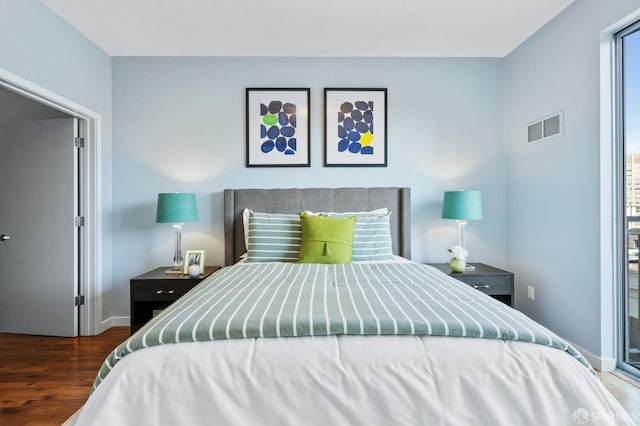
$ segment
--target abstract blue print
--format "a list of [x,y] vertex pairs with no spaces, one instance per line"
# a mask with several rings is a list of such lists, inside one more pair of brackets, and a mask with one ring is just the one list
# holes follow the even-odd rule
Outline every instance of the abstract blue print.
[[260,128],[261,151],[266,154],[272,152],[279,152],[285,155],[294,155],[297,150],[297,146],[296,129],[297,125],[296,112],[296,105],[293,103],[284,103],[278,100],[273,100],[267,105],[260,103],[260,114],[262,118]]
[[348,152],[353,154],[370,155],[374,155],[374,148],[373,144],[374,138],[374,101],[358,101],[352,102],[346,101],[341,104],[338,113],[338,152]]

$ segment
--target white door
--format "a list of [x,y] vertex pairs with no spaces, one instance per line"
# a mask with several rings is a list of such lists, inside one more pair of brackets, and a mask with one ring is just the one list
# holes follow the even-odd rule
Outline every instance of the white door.
[[77,210],[77,150],[74,146],[74,138],[77,133],[77,121],[71,118],[25,121],[0,127],[0,241],[0,281],[0,332],[63,336],[78,336],[78,309],[75,305],[75,297],[78,293],[78,231],[74,222]]

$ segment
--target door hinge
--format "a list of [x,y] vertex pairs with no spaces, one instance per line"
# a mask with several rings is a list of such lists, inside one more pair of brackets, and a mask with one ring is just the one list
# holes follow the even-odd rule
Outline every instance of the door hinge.
[[74,146],[77,148],[84,148],[85,146],[85,139],[82,137],[75,137],[74,140]]
[[74,301],[74,306],[78,306],[83,305],[85,304],[85,300],[84,295],[78,295],[80,296],[75,296]]
[[76,216],[74,219],[74,224],[76,227],[80,227],[84,226],[85,222],[85,220],[83,216]]

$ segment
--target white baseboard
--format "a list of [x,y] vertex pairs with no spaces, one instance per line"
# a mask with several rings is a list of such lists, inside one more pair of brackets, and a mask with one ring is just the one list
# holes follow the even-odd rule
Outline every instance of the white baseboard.
[[130,326],[130,317],[128,316],[123,316],[119,317],[111,317],[105,320],[103,320],[102,325],[102,330],[104,331],[112,327],[117,326],[126,326],[126,327]]
[[595,355],[588,351],[575,344],[571,343],[571,345],[581,353],[591,365],[595,369],[601,372],[610,372],[615,370],[617,362],[615,358],[603,357]]

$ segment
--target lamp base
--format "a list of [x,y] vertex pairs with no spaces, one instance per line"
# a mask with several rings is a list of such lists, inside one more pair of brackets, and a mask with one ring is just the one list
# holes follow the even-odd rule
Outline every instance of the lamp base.
[[175,250],[172,265],[173,263],[173,267],[165,271],[165,273],[170,274],[183,274],[183,264],[184,260],[182,255],[181,244],[181,233],[182,223],[174,223],[173,225],[175,232]]
[[476,270],[475,266],[468,264],[466,264],[464,271],[465,272],[472,272]]

